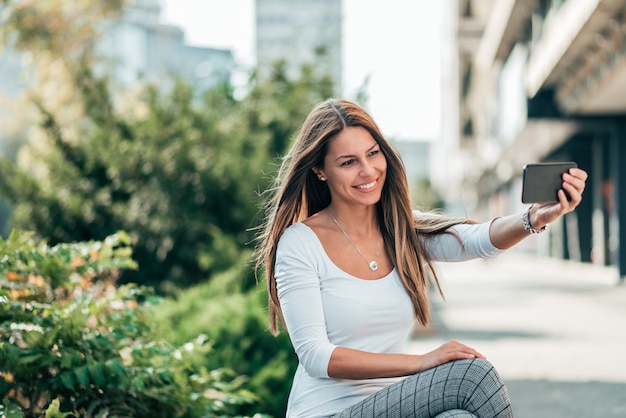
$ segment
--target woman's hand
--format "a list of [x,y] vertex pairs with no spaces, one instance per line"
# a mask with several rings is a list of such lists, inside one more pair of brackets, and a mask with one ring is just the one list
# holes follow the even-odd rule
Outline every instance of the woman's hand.
[[464,359],[485,358],[481,353],[470,347],[457,341],[452,340],[444,344],[438,348],[421,356],[420,371],[426,370],[448,362],[454,360]]
[[[546,225],[554,222],[560,217],[572,211],[579,205],[582,200],[582,195],[585,188],[585,183],[588,177],[586,172],[578,168],[571,168],[568,172],[563,174],[563,179],[562,188],[558,192],[558,203],[534,204],[529,208],[529,218],[531,226],[535,229],[541,229]],[[530,235],[523,225],[521,214],[515,214],[497,218],[492,223],[490,229],[490,238],[492,243],[496,248],[503,249],[508,249]]]
[[539,229],[548,224],[552,223],[562,216],[573,211],[579,205],[582,200],[582,196],[588,176],[584,170],[577,168],[571,168],[568,172],[563,174],[563,181],[562,188],[558,192],[559,203],[554,203],[535,205],[530,209],[530,220],[533,228]]

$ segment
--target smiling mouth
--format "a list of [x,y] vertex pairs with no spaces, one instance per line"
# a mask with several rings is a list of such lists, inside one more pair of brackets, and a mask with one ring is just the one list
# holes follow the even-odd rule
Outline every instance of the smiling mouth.
[[377,181],[375,180],[369,183],[357,186],[354,188],[361,190],[365,190],[373,188],[376,185]]

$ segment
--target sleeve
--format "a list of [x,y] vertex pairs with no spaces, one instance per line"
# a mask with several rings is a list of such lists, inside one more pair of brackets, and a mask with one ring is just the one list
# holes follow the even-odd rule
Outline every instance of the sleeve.
[[277,249],[275,275],[278,295],[284,320],[293,346],[301,364],[311,377],[322,378],[328,378],[328,366],[331,355],[336,346],[330,343],[327,334],[321,292],[320,281],[315,266],[315,259],[313,251],[302,236],[293,228],[288,228],[279,241]]
[[492,221],[478,224],[460,224],[449,228],[449,232],[423,238],[427,252],[431,259],[437,261],[464,261],[476,258],[490,258],[498,256],[505,251],[495,247],[492,243],[489,236],[489,231]]

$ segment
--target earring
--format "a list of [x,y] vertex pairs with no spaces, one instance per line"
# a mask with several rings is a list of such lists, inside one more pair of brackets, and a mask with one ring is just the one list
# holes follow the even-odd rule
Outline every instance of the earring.
[[327,179],[323,176],[321,176],[320,179],[321,181],[325,181]]

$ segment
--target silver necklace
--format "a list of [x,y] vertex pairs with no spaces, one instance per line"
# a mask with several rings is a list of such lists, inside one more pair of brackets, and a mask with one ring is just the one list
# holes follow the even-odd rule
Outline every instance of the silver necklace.
[[379,250],[379,240],[380,236],[377,234],[375,259],[369,262],[367,259],[358,247],[341,226],[337,220],[333,215],[329,207],[329,213],[332,219],[344,235],[353,246],[359,254],[364,260],[372,271],[376,271],[378,269],[378,265],[377,261]]

